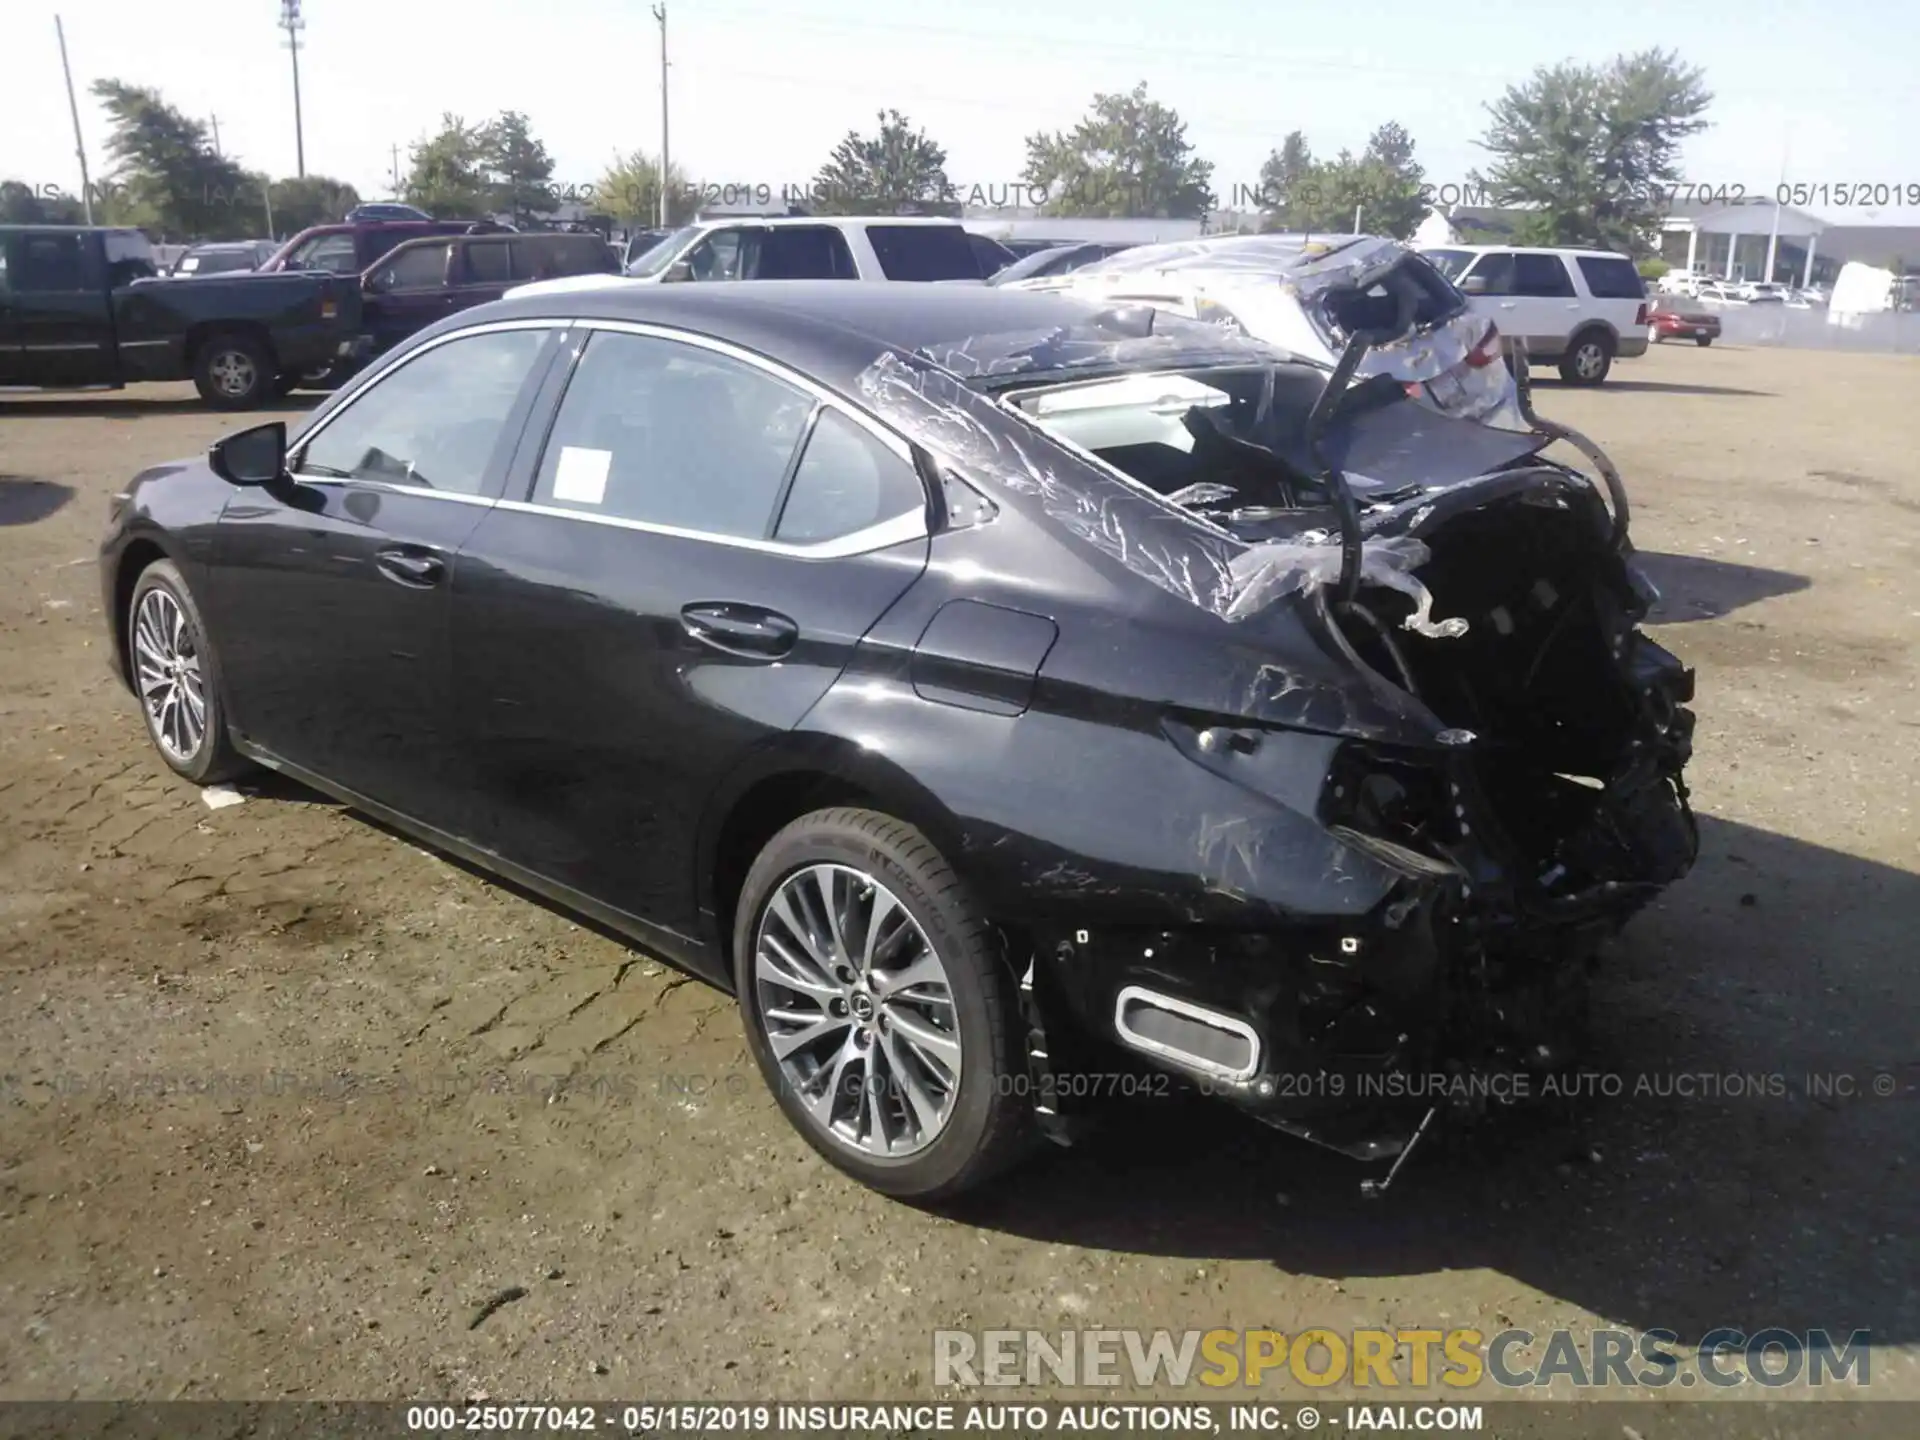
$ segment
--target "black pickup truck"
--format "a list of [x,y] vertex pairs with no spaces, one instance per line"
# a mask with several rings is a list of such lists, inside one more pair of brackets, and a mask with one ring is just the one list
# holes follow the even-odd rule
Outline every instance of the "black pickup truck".
[[191,378],[209,406],[241,410],[293,389],[301,378],[363,348],[358,278],[308,273],[241,273],[200,278],[156,278],[150,243],[138,229],[0,225],[0,385],[57,388],[103,387]]

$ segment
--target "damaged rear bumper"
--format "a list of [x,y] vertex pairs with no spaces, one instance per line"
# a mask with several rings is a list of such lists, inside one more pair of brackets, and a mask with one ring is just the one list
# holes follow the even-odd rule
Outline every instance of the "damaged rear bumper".
[[1076,1093],[1053,1077],[1077,1063],[1096,1070],[1109,1044],[1283,1130],[1370,1162],[1399,1155],[1432,1117],[1470,1115],[1528,1094],[1530,1077],[1564,1069],[1581,1047],[1588,978],[1597,949],[1648,901],[1692,867],[1699,841],[1681,772],[1691,751],[1693,674],[1654,642],[1633,631],[1618,660],[1641,710],[1620,766],[1600,784],[1559,778],[1521,834],[1512,823],[1511,777],[1474,735],[1450,731],[1437,751],[1343,742],[1324,776],[1318,818],[1334,841],[1397,875],[1384,897],[1364,914],[1253,927],[1037,929],[1030,982],[1042,1013],[1071,1018],[1071,1030],[1098,1043],[1079,1054],[1056,1036],[1036,1038],[1052,1089],[1047,1119],[1073,1111]]

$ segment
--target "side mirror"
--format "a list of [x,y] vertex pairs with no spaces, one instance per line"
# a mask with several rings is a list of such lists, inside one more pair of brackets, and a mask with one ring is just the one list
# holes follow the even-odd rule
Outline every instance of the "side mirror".
[[1462,281],[1460,287],[1463,293],[1473,297],[1488,294],[1488,289],[1486,277],[1477,275],[1468,277]]
[[392,288],[395,278],[395,272],[391,268],[374,272],[363,278],[362,288],[365,293],[374,294],[382,293]]
[[238,486],[258,486],[272,484],[286,474],[287,432],[285,422],[271,422],[234,433],[214,443],[208,451],[209,466],[221,479]]

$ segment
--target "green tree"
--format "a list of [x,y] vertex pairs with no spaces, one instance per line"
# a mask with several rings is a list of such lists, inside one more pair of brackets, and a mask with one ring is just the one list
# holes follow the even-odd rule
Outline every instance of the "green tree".
[[331,177],[310,174],[304,177],[286,178],[271,183],[270,192],[273,225],[277,234],[286,236],[315,225],[338,222],[362,200],[353,186]]
[[[638,150],[617,157],[595,184],[593,203],[595,208],[627,226],[647,227],[657,223],[659,212],[659,165],[657,160]],[[668,200],[668,224],[678,226],[691,220],[697,207],[697,192],[679,166],[671,166]]]
[[238,162],[215,154],[206,127],[166,103],[157,91],[103,78],[90,87],[109,115],[111,132],[106,149],[111,165],[96,208],[96,221],[142,225],[159,231],[165,239],[238,239],[258,229],[259,222],[247,201],[250,179]]
[[468,125],[461,117],[444,113],[439,132],[410,146],[410,170],[401,191],[404,201],[437,216],[452,218],[479,218],[487,214],[492,192],[485,127]]
[[1262,166],[1259,177],[1260,207],[1266,218],[1263,228],[1270,230],[1290,230],[1298,228],[1291,221],[1302,205],[1315,168],[1315,161],[1302,131],[1294,130],[1287,135],[1279,148],[1271,152]]
[[532,135],[527,115],[516,111],[505,111],[481,130],[482,165],[489,181],[488,212],[507,215],[514,224],[522,224],[534,216],[550,214],[558,207],[551,180],[555,164],[543,144]]
[[914,129],[897,109],[878,112],[879,129],[873,136],[862,136],[851,129],[835,147],[813,181],[809,208],[821,214],[898,213],[958,214],[960,208],[945,169],[946,151],[922,131]]
[[1026,139],[1028,157],[1022,180],[1049,193],[1042,212],[1050,215],[1179,218],[1204,217],[1213,205],[1212,164],[1196,157],[1177,112],[1148,98],[1144,81],[1128,93],[1096,94],[1090,112],[1071,132],[1037,133]]
[[1260,172],[1265,230],[1313,233],[1343,233],[1353,230],[1357,213],[1364,232],[1408,238],[1425,214],[1424,170],[1414,158],[1414,141],[1400,124],[1389,121],[1374,131],[1365,150],[1357,157],[1345,150],[1329,162],[1315,159],[1301,131],[1288,134],[1280,149],[1272,152]]
[[1672,53],[1656,49],[1614,59],[1604,67],[1566,63],[1542,68],[1487,107],[1491,120],[1479,144],[1495,157],[1485,173],[1471,177],[1489,190],[1496,203],[1532,210],[1516,236],[1524,243],[1603,246],[1645,255],[1654,247],[1670,188],[1679,181],[1680,143],[1709,126],[1703,117],[1712,100],[1702,70],[1684,64]]

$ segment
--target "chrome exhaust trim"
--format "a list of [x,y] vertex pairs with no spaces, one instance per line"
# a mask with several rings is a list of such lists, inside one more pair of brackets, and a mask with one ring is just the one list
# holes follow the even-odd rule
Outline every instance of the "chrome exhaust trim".
[[1260,1039],[1250,1024],[1235,1016],[1139,986],[1129,986],[1118,992],[1113,1019],[1116,1033],[1125,1044],[1205,1078],[1235,1083],[1249,1081],[1258,1071],[1261,1055]]

